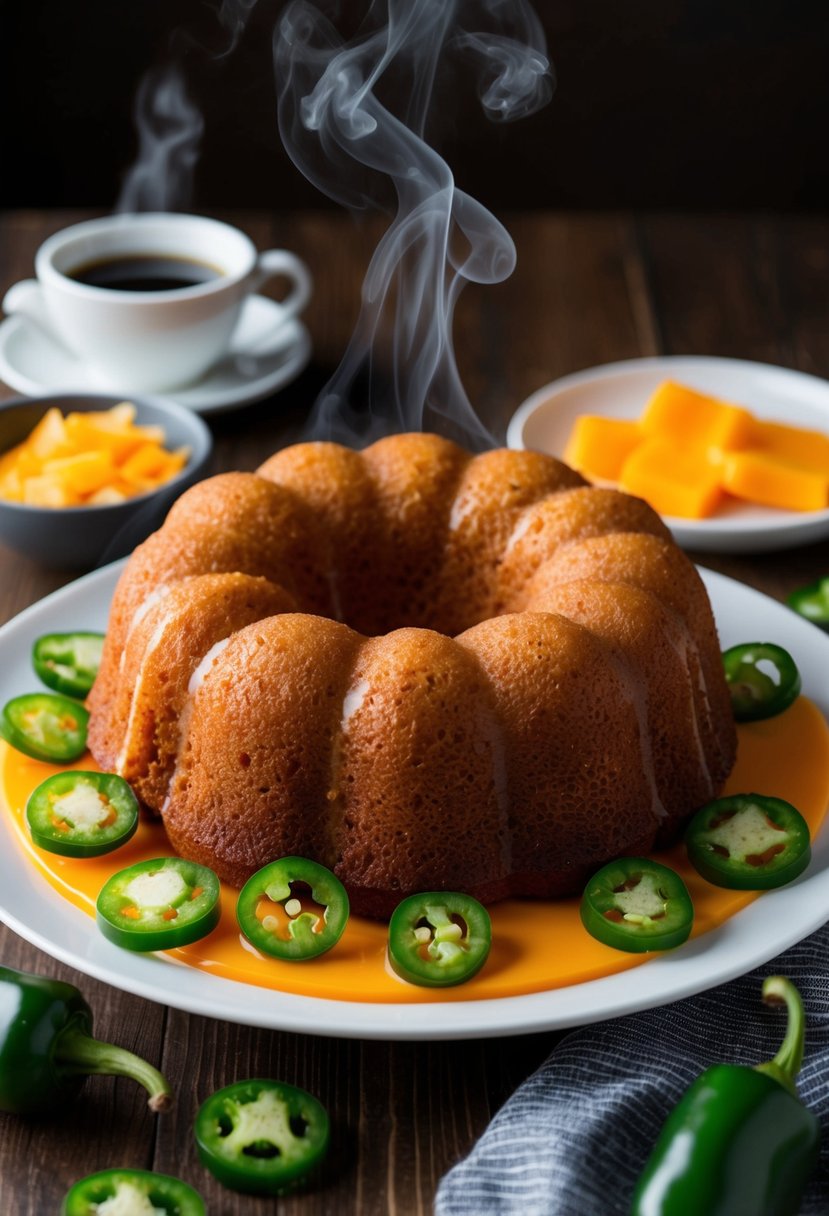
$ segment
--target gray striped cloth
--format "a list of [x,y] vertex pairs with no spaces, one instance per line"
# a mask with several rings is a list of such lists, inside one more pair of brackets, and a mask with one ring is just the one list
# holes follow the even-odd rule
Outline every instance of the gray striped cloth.
[[774,1056],[786,1027],[784,1014],[761,1003],[761,980],[772,974],[784,974],[799,987],[807,1012],[806,1056],[798,1084],[800,1096],[824,1123],[821,1163],[802,1201],[801,1216],[828,1216],[829,1199],[829,923],[818,932],[748,976],[685,1001],[578,1030],[560,1041],[546,1062],[507,1101],[468,1156],[443,1178],[436,1199],[435,1216],[627,1216],[635,1181],[667,1115],[692,1081],[709,1065],[721,1062],[754,1064]]

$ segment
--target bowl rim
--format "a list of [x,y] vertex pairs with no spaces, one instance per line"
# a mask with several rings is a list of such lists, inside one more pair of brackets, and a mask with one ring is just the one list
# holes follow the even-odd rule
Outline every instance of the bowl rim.
[[[64,518],[89,513],[121,512],[149,501],[157,495],[169,491],[204,467],[212,454],[213,438],[210,429],[199,415],[174,401],[161,395],[143,393],[126,395],[102,392],[68,391],[64,393],[55,391],[29,397],[20,395],[0,401],[0,413],[23,406],[74,401],[99,403],[101,410],[125,402],[133,404],[138,408],[144,404],[151,405],[191,426],[194,439],[189,445],[190,453],[184,466],[171,478],[155,488],[130,497],[119,503],[101,504],[82,504],[77,506],[51,507],[16,502],[0,497],[0,510],[10,510],[22,515],[57,514]],[[0,449],[1,456],[11,449]],[[94,412],[94,408],[80,412]]]

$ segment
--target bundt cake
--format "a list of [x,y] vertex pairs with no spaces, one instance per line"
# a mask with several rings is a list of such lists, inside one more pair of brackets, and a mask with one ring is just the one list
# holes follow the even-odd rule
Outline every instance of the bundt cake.
[[563,463],[535,452],[498,450],[475,456],[432,434],[385,438],[359,453],[332,443],[305,443],[277,452],[254,474],[226,473],[195,485],[176,502],[162,528],[133,553],[115,591],[101,671],[90,696],[90,746],[100,766],[125,775],[146,807],[161,814],[173,848],[239,887],[261,865],[286,853],[311,857],[332,868],[345,883],[356,912],[385,917],[405,894],[424,889],[461,889],[488,903],[510,895],[554,896],[578,891],[591,871],[616,855],[642,852],[671,837],[686,816],[718,793],[735,760],[735,733],[712,614],[702,581],[646,503],[608,489],[592,488]]

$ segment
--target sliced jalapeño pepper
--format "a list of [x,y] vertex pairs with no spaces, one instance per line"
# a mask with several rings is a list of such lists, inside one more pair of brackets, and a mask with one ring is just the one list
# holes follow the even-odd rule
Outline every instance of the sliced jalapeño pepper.
[[471,896],[454,892],[429,892],[411,896],[403,900],[394,911],[390,920],[388,938],[388,956],[391,967],[398,976],[411,983],[429,987],[444,987],[462,983],[472,978],[486,962],[491,946],[491,922],[487,910]]
[[581,920],[587,931],[598,940],[614,948],[630,952],[640,952],[669,949],[684,943],[690,935],[694,914],[690,895],[680,876],[668,867],[648,859],[623,857],[602,867],[586,884],[580,907]]
[[329,1144],[329,1119],[326,1111],[317,1099],[298,1087],[263,1079],[255,1079],[230,1085],[216,1092],[203,1103],[196,1117],[194,1129],[200,1161],[219,1182],[232,1189],[253,1194],[278,1195],[295,1189],[321,1164]]
[[687,828],[686,845],[690,861],[706,880],[720,887],[748,890],[770,889],[787,884],[807,868],[811,856],[809,827],[801,814],[789,803],[773,797],[749,794],[731,796],[711,802],[695,814]]
[[237,904],[237,921],[244,936],[263,953],[288,961],[303,961],[317,956],[332,948],[340,939],[349,916],[349,900],[344,887],[335,875],[318,863],[300,857],[286,857],[270,863],[255,873],[241,890]]
[[38,786],[30,796],[26,806],[26,818],[33,842],[43,850],[66,856],[84,858],[108,853],[126,843],[134,834],[138,826],[139,812],[137,800],[126,780],[114,774],[72,770],[53,775]]
[[758,1065],[717,1064],[705,1070],[691,1085],[669,1115],[636,1186],[630,1216],[793,1216],[800,1211],[800,1197],[819,1157],[820,1122],[798,1098],[795,1082],[802,1063],[804,1044],[804,1017],[801,999],[793,983],[777,975],[764,980],[762,994],[766,1004],[787,1006],[788,1024],[783,1043],[774,1059]]
[[35,642],[32,653],[33,666],[37,675],[46,686],[60,693],[83,699],[87,696],[97,675],[104,641],[104,634],[88,632],[47,634]]
[[15,749],[35,759],[53,763],[68,763],[79,758],[85,752],[89,714],[81,704],[56,693],[34,693],[18,696],[7,702],[0,713],[0,736]]
[[60,1216],[95,1216],[99,1213],[162,1213],[166,1216],[206,1216],[206,1208],[199,1194],[189,1185],[174,1177],[143,1170],[122,1168],[104,1170],[83,1178],[73,1185],[63,1200]]
[[102,888],[97,901],[97,924],[104,936],[121,947],[135,951],[167,950],[191,943],[207,935],[218,923],[220,915],[220,883],[214,872],[207,867],[176,857],[167,857],[137,863],[113,875]]
[[723,653],[724,672],[731,696],[733,713],[736,721],[749,721],[765,719],[781,713],[795,701],[801,690],[801,677],[793,658],[787,651],[773,643],[756,642],[734,646]]
[[786,602],[794,611],[825,630],[829,631],[829,575],[811,584],[796,590],[789,595]]

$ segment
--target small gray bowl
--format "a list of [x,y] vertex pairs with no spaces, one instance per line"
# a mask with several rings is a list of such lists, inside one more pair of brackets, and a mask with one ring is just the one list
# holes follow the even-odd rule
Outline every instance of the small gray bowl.
[[137,425],[160,425],[165,431],[165,446],[171,449],[186,447],[191,451],[188,462],[176,476],[155,490],[114,505],[49,508],[26,505],[0,499],[0,540],[12,549],[57,570],[84,571],[124,556],[161,524],[173,501],[187,488],[205,475],[212,450],[212,435],[200,416],[162,397],[87,393],[64,393],[31,398],[15,398],[0,403],[0,454],[23,442],[50,407],[58,407],[62,413],[102,411],[128,399],[135,405]]

